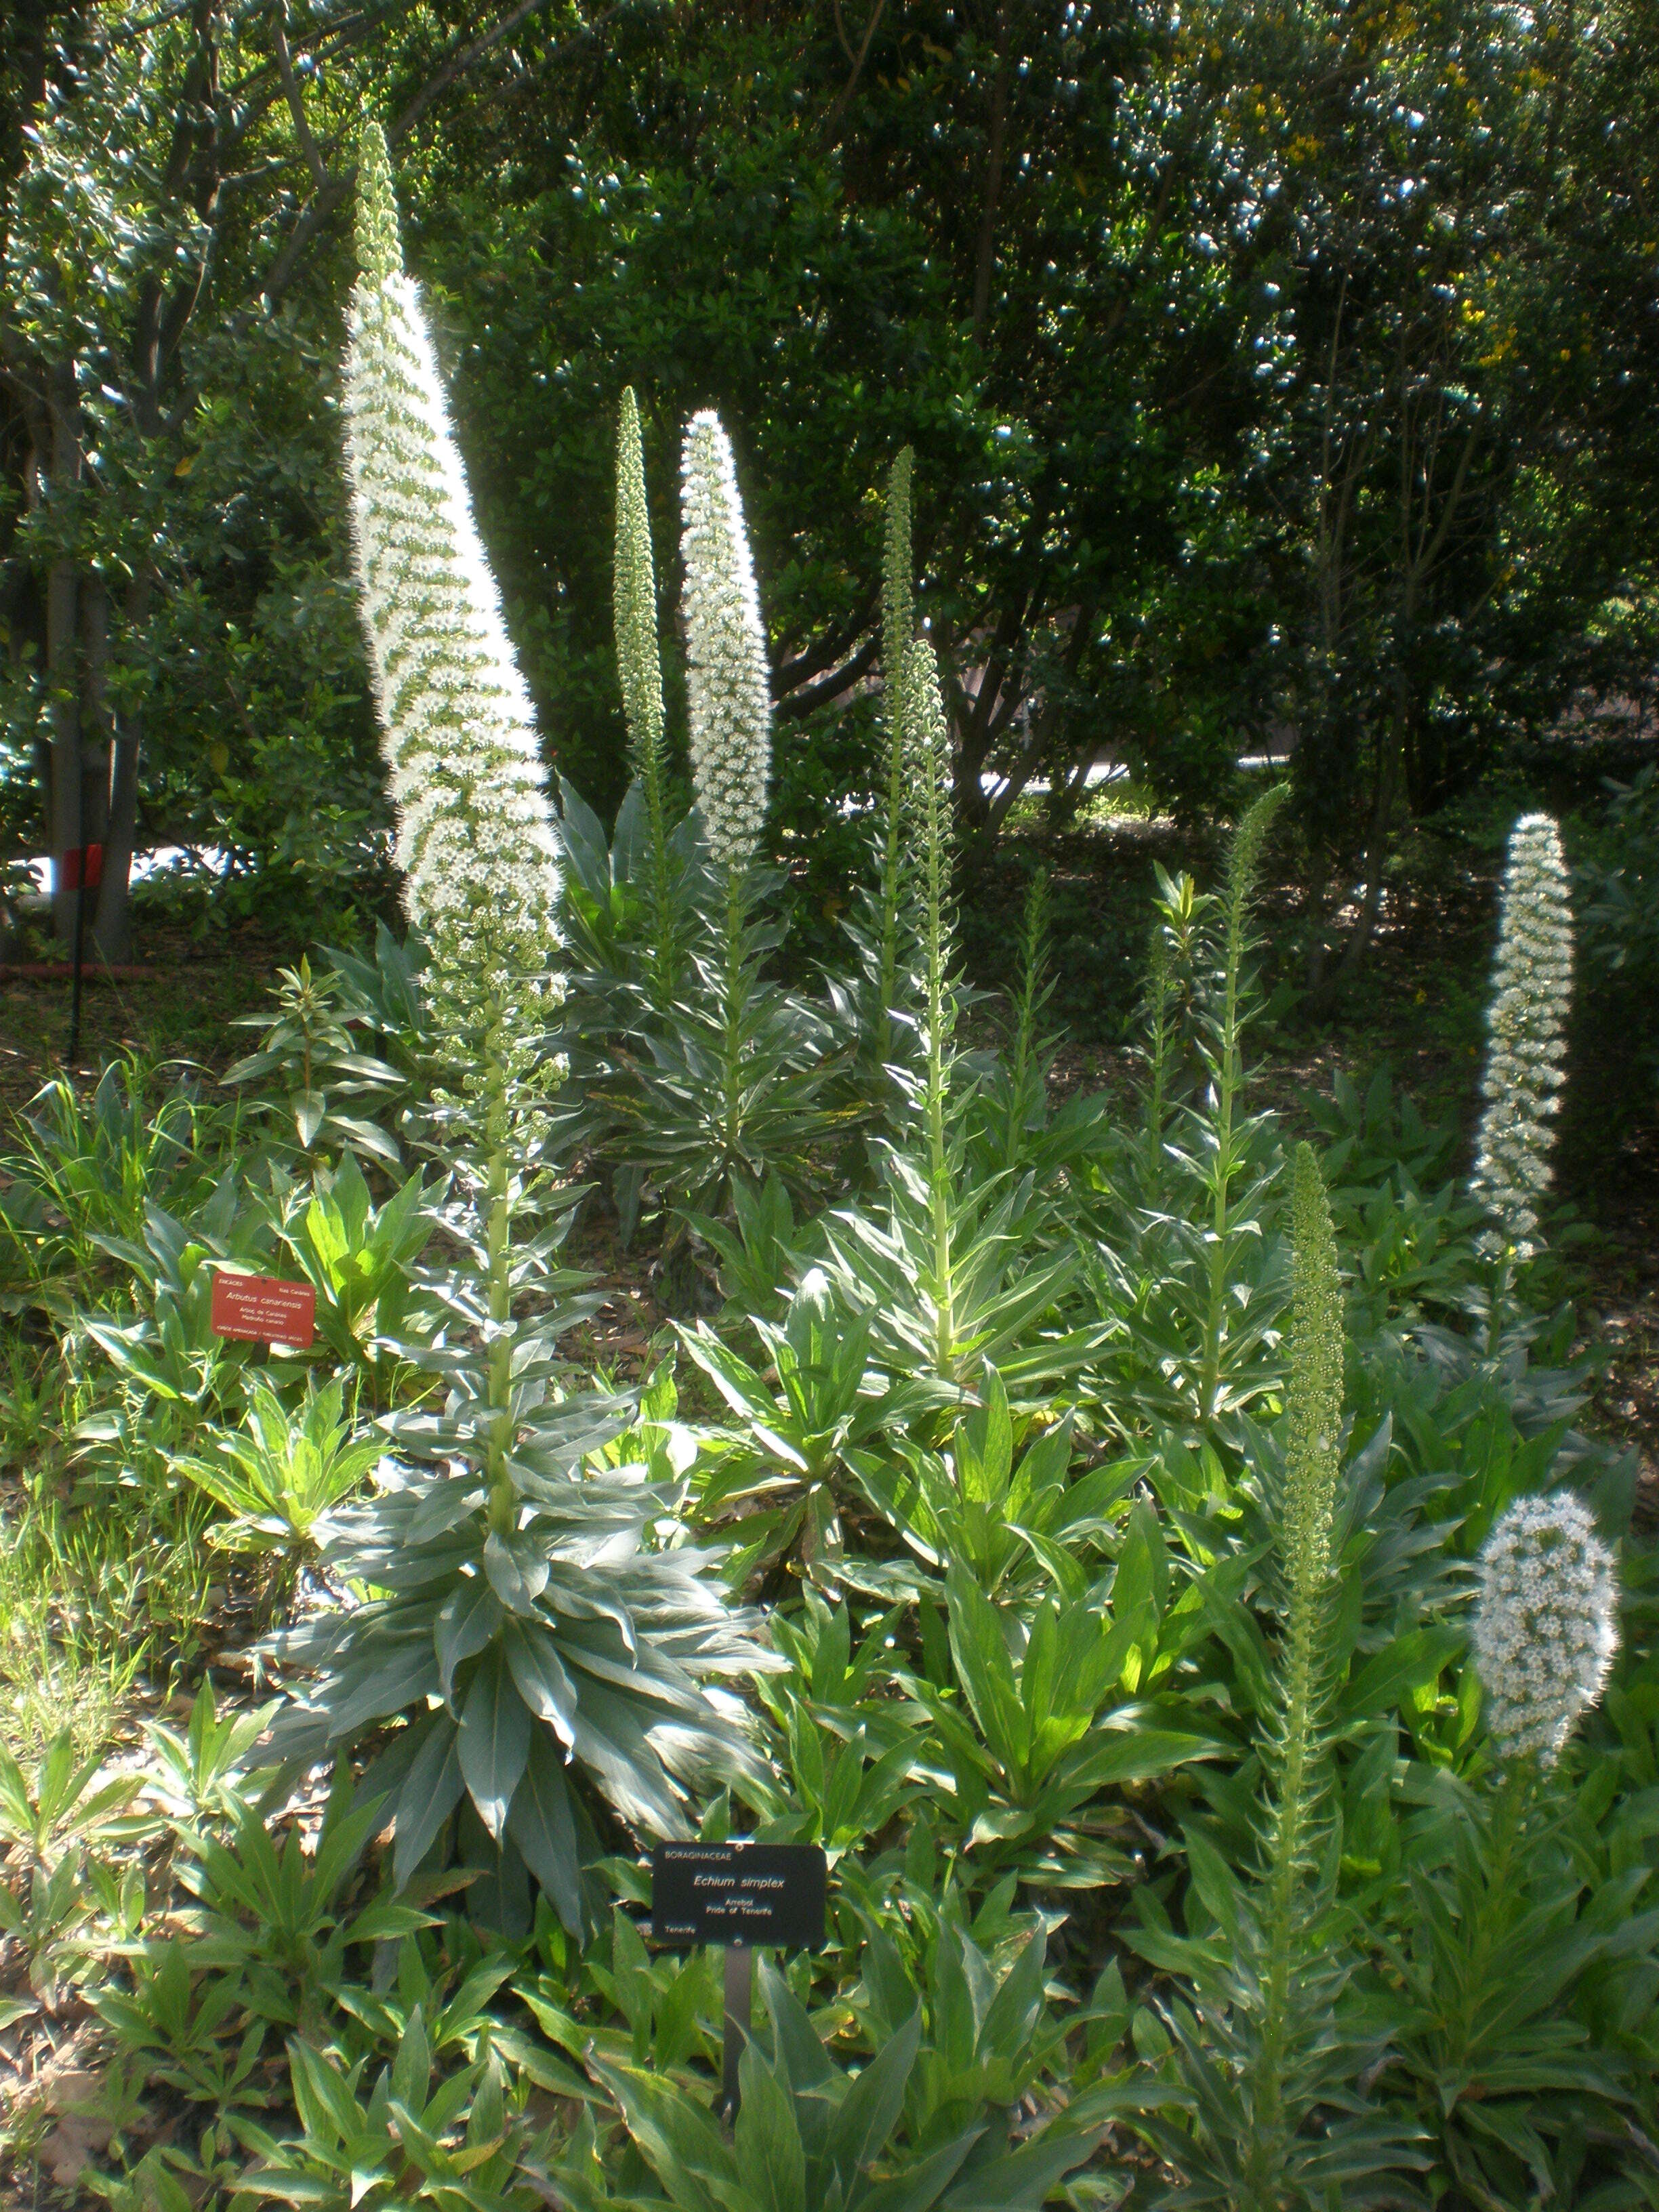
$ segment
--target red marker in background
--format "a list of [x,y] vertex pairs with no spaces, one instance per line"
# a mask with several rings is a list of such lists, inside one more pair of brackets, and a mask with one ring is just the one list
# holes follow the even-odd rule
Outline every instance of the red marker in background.
[[71,1019],[65,1062],[72,1073],[79,1052],[86,892],[97,888],[101,881],[104,852],[103,844],[94,842],[65,852],[59,864],[62,870],[61,884],[77,892],[74,937]]

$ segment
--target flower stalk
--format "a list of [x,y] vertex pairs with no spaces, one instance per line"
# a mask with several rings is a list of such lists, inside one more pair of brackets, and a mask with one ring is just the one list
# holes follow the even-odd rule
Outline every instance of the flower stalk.
[[956,1346],[954,1266],[951,1242],[952,1182],[947,1124],[950,1051],[956,1006],[948,976],[952,940],[950,741],[933,647],[925,639],[914,643],[907,660],[903,700],[909,731],[907,750],[918,771],[914,805],[921,836],[922,926],[926,991],[923,1109],[928,1164],[929,1206],[934,1285],[936,1362],[941,1376],[952,1372]]
[[1323,1182],[1311,1147],[1304,1141],[1293,1156],[1291,1194],[1292,1303],[1286,1407],[1286,1459],[1279,1520],[1279,1562],[1284,1587],[1285,1637],[1280,1662],[1281,1712],[1267,1838],[1265,1993],[1258,2088],[1263,2140],[1273,2140],[1279,2103],[1297,1919],[1297,1893],[1309,1863],[1310,1835],[1319,1796],[1316,1755],[1322,1699],[1322,1648],[1332,1580],[1332,1543],[1340,1462],[1344,1356],[1340,1285],[1334,1230]]
[[483,1218],[488,1324],[488,1477],[491,1525],[509,1526],[515,1504],[507,1468],[513,1425],[511,1357],[512,1231],[537,1103],[562,1072],[540,1050],[545,1018],[562,1000],[562,980],[552,971],[559,885],[556,844],[529,697],[505,629],[498,593],[474,522],[467,488],[417,291],[404,271],[385,137],[371,125],[362,138],[356,227],[360,276],[353,294],[345,385],[348,464],[359,596],[378,714],[398,818],[398,850],[410,917],[430,948],[426,982],[441,1057],[439,1118],[471,1127],[483,1162],[471,1190]]
[[641,422],[636,395],[630,386],[623,393],[618,423],[614,602],[617,654],[633,770],[644,788],[650,836],[650,892],[656,925],[651,974],[659,1009],[671,1004],[674,985],[674,927],[666,812],[665,722],[654,569],[644,471]]
[[913,450],[907,446],[894,461],[887,489],[882,599],[883,705],[888,752],[881,837],[879,998],[878,1014],[878,1053],[884,1066],[891,1055],[892,1012],[896,997],[899,933],[906,870],[905,846],[907,718],[904,694],[915,624],[913,589],[912,504]]
[[1212,1214],[1206,1320],[1198,1396],[1199,1419],[1206,1425],[1215,1418],[1218,1401],[1226,1296],[1232,1185],[1242,1164],[1236,1128],[1237,1103],[1243,1078],[1241,1047],[1244,1020],[1240,984],[1249,939],[1250,909],[1263,847],[1276,817],[1289,794],[1289,784],[1280,783],[1261,795],[1243,817],[1232,839],[1224,902],[1225,926],[1222,998],[1212,1063],[1212,1112],[1214,1141],[1211,1168]]

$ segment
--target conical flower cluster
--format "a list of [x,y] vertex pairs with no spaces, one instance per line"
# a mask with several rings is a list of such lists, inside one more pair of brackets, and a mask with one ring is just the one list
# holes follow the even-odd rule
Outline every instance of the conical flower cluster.
[[954,854],[951,738],[939,684],[937,661],[932,644],[924,637],[914,641],[905,661],[902,702],[906,725],[905,755],[911,782],[907,801],[913,849],[912,863],[918,880],[923,932],[931,963],[938,963],[941,977],[952,963],[955,913],[952,890]]
[[770,691],[767,648],[730,442],[716,413],[708,410],[693,417],[685,434],[683,458],[683,549],[690,713],[690,749],[694,786],[709,849],[718,863],[742,869],[752,856],[763,823],[770,766]]
[[384,137],[371,125],[362,140],[356,234],[361,273],[352,300],[345,382],[346,444],[361,607],[398,825],[397,858],[405,872],[410,917],[429,943],[440,1024],[472,1030],[468,1007],[482,979],[492,997],[507,977],[543,996],[560,891],[555,843],[530,700],[506,632],[498,593],[478,537],[438,370],[415,286],[404,273]]
[[903,723],[902,694],[906,665],[915,631],[912,534],[913,449],[907,446],[898,454],[890,470],[886,494],[882,594],[882,672],[884,689],[884,711],[895,750]]
[[1490,1042],[1481,1087],[1484,1102],[1471,1191],[1497,1224],[1480,1239],[1481,1249],[1494,1257],[1506,1251],[1521,1261],[1539,1250],[1537,1201],[1547,1188],[1561,1087],[1572,975],[1572,926],[1566,868],[1557,825],[1548,815],[1538,813],[1520,817],[1510,836],[1488,1021]]
[[633,769],[649,786],[660,776],[665,716],[656,614],[655,581],[645,480],[641,423],[636,396],[630,386],[623,394],[618,426],[615,580],[615,625],[617,659]]
[[1281,1542],[1286,1579],[1296,1600],[1310,1598],[1322,1589],[1329,1573],[1331,1535],[1340,1465],[1344,1357],[1341,1291],[1334,1234],[1323,1182],[1312,1148],[1304,1142],[1297,1146],[1292,1171],[1292,1318],[1288,1343],[1287,1447]]
[[1496,1522],[1480,1556],[1480,1586],[1472,1628],[1473,1656],[1486,1692],[1487,1724],[1500,1756],[1536,1756],[1546,1769],[1554,1764],[1579,1718],[1601,1695],[1618,1644],[1617,1595],[1613,1555],[1595,1535],[1589,1510],[1575,1495],[1561,1492],[1518,1500]]

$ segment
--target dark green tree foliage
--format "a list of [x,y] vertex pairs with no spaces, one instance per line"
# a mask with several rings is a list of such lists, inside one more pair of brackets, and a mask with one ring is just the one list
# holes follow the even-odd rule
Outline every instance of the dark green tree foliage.
[[[1048,9],[977,0],[773,14],[711,5],[463,20],[459,6],[366,17],[331,0],[277,41],[268,9],[218,1],[117,35],[114,11],[39,9],[7,37],[3,205],[9,272],[5,339],[8,836],[39,848],[46,762],[73,760],[81,727],[136,726],[143,831],[229,842],[246,865],[356,867],[379,823],[359,668],[337,593],[342,546],[327,411],[310,404],[336,351],[348,132],[368,103],[386,113],[489,548],[557,767],[607,815],[626,783],[623,714],[610,643],[614,422],[622,390],[636,386],[665,605],[677,593],[672,455],[681,422],[712,403],[735,439],[766,601],[779,736],[775,832],[826,894],[863,862],[864,828],[837,808],[878,794],[880,574],[875,489],[907,443],[916,450],[918,611],[939,653],[970,864],[1033,781],[1063,818],[1097,755],[1123,757],[1181,809],[1224,804],[1237,754],[1299,736],[1298,805],[1313,848],[1315,937],[1360,882],[1355,960],[1373,927],[1396,825],[1441,805],[1517,733],[1547,730],[1576,686],[1627,684],[1651,657],[1653,169],[1659,77],[1636,0],[1580,21],[1458,0],[1407,13],[1382,4]],[[670,763],[684,758],[684,696],[669,676]]]

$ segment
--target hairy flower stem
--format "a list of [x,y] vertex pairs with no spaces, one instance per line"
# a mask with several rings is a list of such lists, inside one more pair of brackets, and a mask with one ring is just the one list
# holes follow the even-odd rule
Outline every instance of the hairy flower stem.
[[1214,1419],[1218,1402],[1226,1304],[1231,1184],[1241,1165],[1234,1131],[1235,1106],[1242,1084],[1241,974],[1248,941],[1249,908],[1262,847],[1273,822],[1288,794],[1289,786],[1280,783],[1262,794],[1245,813],[1234,836],[1229,865],[1223,980],[1224,994],[1213,1068],[1212,1121],[1215,1139],[1210,1176],[1212,1196],[1206,1319],[1198,1401],[1199,1419],[1206,1425]]
[[743,1121],[743,1058],[745,992],[743,957],[743,933],[745,896],[743,872],[734,864],[726,870],[724,987],[723,990],[724,1047],[722,1071],[722,1127],[724,1147],[729,1170],[736,1166]]
[[674,915],[667,827],[660,765],[654,757],[646,781],[646,793],[650,833],[650,890],[654,915],[654,934],[651,972],[659,1010],[665,1011],[672,1002],[675,981]]
[[880,959],[878,1031],[879,1060],[884,1066],[891,1051],[891,1014],[896,993],[899,927],[906,860],[902,835],[905,813],[906,718],[903,695],[913,628],[911,506],[912,448],[906,447],[896,459],[889,479],[884,560],[882,661],[888,746],[888,767],[881,848]]
[[1493,1275],[1487,1307],[1485,1353],[1488,1360],[1496,1360],[1500,1349],[1504,1321],[1513,1282],[1515,1266],[1513,1251],[1506,1248],[1493,1263]]
[[1043,1002],[1048,957],[1048,874],[1039,867],[1029,886],[1020,941],[1020,990],[1018,1002],[1014,1046],[1010,1072],[1009,1117],[1004,1137],[1004,1163],[1011,1170],[1018,1162],[1024,1134],[1029,1090],[1036,1070],[1038,1021]]
[[511,1297],[514,1184],[510,1085],[507,1070],[497,1060],[486,1070],[479,1115],[486,1164],[482,1206],[486,1236],[486,1286],[489,1336],[487,1359],[486,1473],[489,1526],[503,1537],[512,1533],[518,1501],[507,1467],[513,1438]]
[[896,725],[890,745],[890,763],[882,856],[879,993],[878,1032],[879,1060],[884,1067],[890,1055],[892,1045],[892,1012],[897,988],[898,927],[902,872],[903,762],[902,733]]
[[1172,983],[1169,944],[1161,920],[1152,934],[1148,993],[1151,1039],[1148,1052],[1149,1069],[1146,1127],[1148,1173],[1156,1176],[1161,1162],[1168,1087],[1170,1036],[1169,1010]]
[[940,1376],[952,1376],[956,1359],[954,1255],[952,1249],[953,1181],[946,1125],[954,1007],[947,972],[951,933],[949,740],[933,651],[925,641],[917,641],[908,659],[903,704],[908,727],[908,756],[919,765],[918,817],[922,836],[922,926],[926,971],[926,1065],[923,1104],[928,1162],[928,1200],[932,1237],[936,1364]]
[[1341,1301],[1334,1237],[1322,1180],[1310,1146],[1297,1147],[1292,1170],[1292,1305],[1286,1411],[1287,1445],[1278,1546],[1285,1591],[1285,1624],[1280,1681],[1281,1717],[1268,1832],[1264,2005],[1255,2107],[1262,2146],[1271,2146],[1282,2123],[1282,2087],[1299,1890],[1307,1864],[1316,1805],[1322,1633],[1331,1579],[1331,1547],[1339,1466],[1343,1372]]
[[951,1181],[945,1128],[947,1074],[940,1028],[941,980],[937,929],[932,919],[930,901],[928,959],[928,1033],[926,1103],[929,1164],[930,1208],[933,1249],[936,1361],[941,1376],[951,1372],[955,1351],[953,1261],[951,1238]]
[[1492,2002],[1491,1974],[1495,1950],[1512,1923],[1515,1911],[1510,1879],[1536,1788],[1537,1771],[1529,1761],[1513,1763],[1504,1773],[1492,1803],[1491,1823],[1483,1849],[1485,1882],[1473,1929],[1468,1931],[1468,1964],[1460,1978],[1461,1996],[1449,2021],[1448,2053],[1452,2066],[1458,2067],[1485,2041],[1482,2016]]

